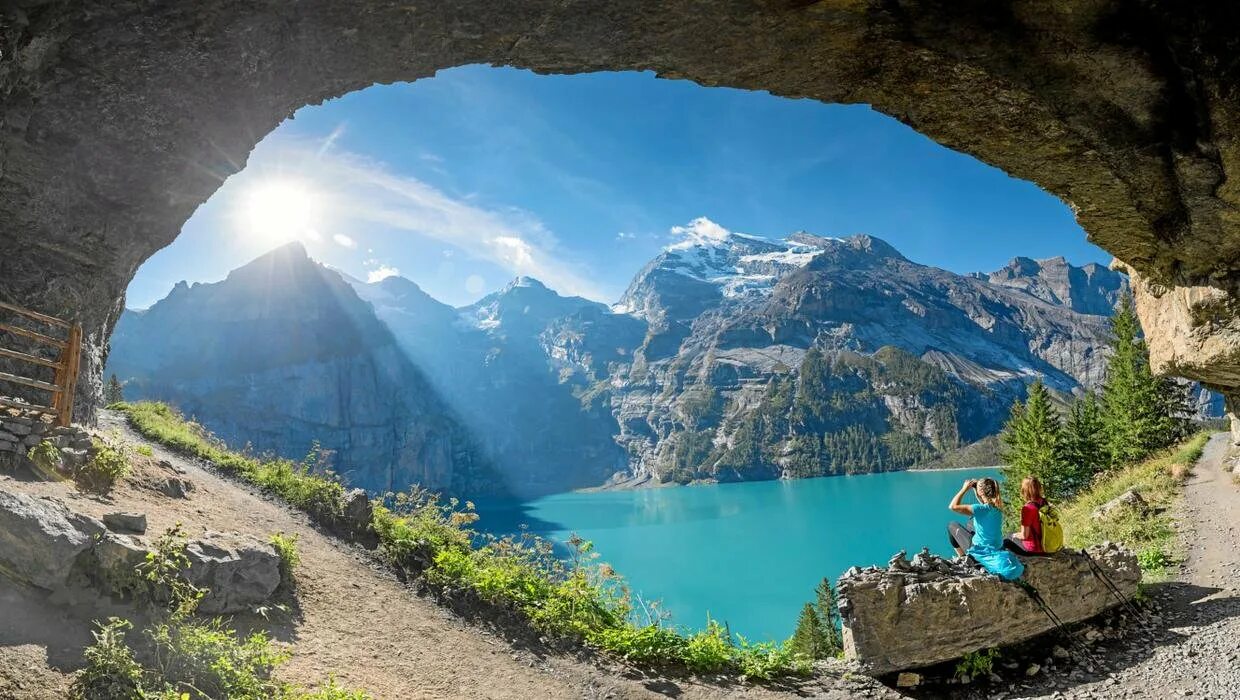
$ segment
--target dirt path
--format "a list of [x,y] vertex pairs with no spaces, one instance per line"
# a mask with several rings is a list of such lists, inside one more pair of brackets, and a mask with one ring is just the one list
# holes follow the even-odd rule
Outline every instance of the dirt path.
[[1229,434],[1223,433],[1213,436],[1186,483],[1183,499],[1175,514],[1187,559],[1175,581],[1149,587],[1160,610],[1148,632],[1130,634],[1125,644],[1104,650],[1104,662],[1110,665],[1109,672],[1082,684],[1069,679],[1051,679],[1034,697],[1093,698],[1166,698],[1187,697],[1210,700],[1232,700],[1240,697],[1240,495],[1240,488],[1221,467],[1229,449]]
[[[105,500],[75,494],[68,484],[4,479],[0,487],[62,498],[74,509],[98,516],[115,509],[145,512],[149,520],[148,537],[180,522],[191,536],[205,530],[236,531],[265,539],[275,531],[298,535],[301,563],[297,571],[297,612],[291,619],[274,616],[275,625],[251,620],[270,629],[277,638],[290,645],[294,656],[280,671],[281,677],[304,685],[317,684],[333,672],[343,684],[367,689],[378,698],[511,698],[521,700],[561,698],[748,698],[791,697],[785,692],[741,685],[718,686],[685,679],[646,679],[621,666],[582,660],[516,647],[475,625],[467,624],[432,601],[419,598],[360,551],[316,531],[302,515],[153,444],[154,455]],[[0,655],[0,698],[62,698],[69,673],[78,667],[97,609],[68,613],[40,598],[4,585],[0,576],[0,622]],[[887,689],[869,680],[841,681],[826,679],[797,688],[799,696],[831,698],[891,696]],[[150,485],[170,476],[186,477],[194,486],[187,499],[168,497]],[[119,432],[127,442],[147,444],[118,415],[105,411],[99,429]]]

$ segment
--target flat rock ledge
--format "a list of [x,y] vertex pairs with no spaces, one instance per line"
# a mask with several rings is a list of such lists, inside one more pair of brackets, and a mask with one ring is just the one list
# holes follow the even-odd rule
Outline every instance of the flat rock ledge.
[[[1019,643],[1053,630],[1053,623],[1019,584],[999,579],[962,560],[944,559],[924,551],[910,562],[900,552],[887,568],[850,569],[838,582],[839,606],[842,620],[845,655],[865,673],[875,676],[947,662],[974,651]],[[1123,603],[1093,567],[1106,574],[1124,597],[1133,598],[1141,575],[1134,553],[1110,542],[1081,551],[1065,550],[1050,556],[1022,557],[1026,568],[1023,580],[1033,586],[1064,625],[1083,621]]]

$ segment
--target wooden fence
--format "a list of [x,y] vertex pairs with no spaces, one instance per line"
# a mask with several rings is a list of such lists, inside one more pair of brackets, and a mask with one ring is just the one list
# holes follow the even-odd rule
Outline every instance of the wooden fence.
[[68,426],[72,420],[75,390],[80,367],[80,357],[82,330],[80,325],[9,304],[0,301],[1,310],[52,328],[48,333],[63,334],[63,338],[4,322],[0,316],[0,343],[6,334],[23,338],[36,344],[50,346],[60,352],[55,360],[5,347],[0,344],[0,357],[20,363],[54,370],[54,380],[49,382],[0,371],[0,381],[45,391],[51,394],[50,406],[29,404],[13,401],[0,396],[0,406],[39,411],[53,416],[59,426]]

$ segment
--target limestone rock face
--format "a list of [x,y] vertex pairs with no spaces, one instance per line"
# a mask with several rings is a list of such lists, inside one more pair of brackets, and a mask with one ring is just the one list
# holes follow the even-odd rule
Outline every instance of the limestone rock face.
[[268,599],[280,584],[279,558],[272,546],[252,537],[229,533],[210,532],[188,543],[185,553],[191,564],[184,575],[189,582],[208,591],[199,604],[199,611],[208,614],[224,614],[240,612],[261,604]]
[[[921,555],[910,564],[902,561],[885,570],[875,568],[850,570],[837,583],[846,657],[857,660],[864,672],[875,675],[933,665],[981,649],[1018,643],[1049,631],[1054,627],[1048,617],[1017,584],[1003,581],[976,568],[961,572],[957,562],[948,562],[937,557]],[[1084,555],[1066,550],[1050,557],[1022,557],[1026,568],[1024,577],[1065,624],[1082,621],[1121,604]],[[1086,552],[1126,598],[1134,595],[1141,576],[1134,553],[1106,543]]]
[[72,512],[58,501],[0,490],[0,570],[24,583],[50,591],[57,591],[66,584],[80,556],[94,545],[93,537],[105,531],[103,524],[93,518]]
[[[1124,0],[976,3],[856,1],[722,0],[706,12],[698,1],[615,0],[602,13],[592,4],[547,0],[403,4],[345,0],[237,4],[27,0],[0,9],[0,239],[8,246],[0,259],[0,298],[83,321],[87,335],[80,418],[89,418],[101,395],[101,374],[110,330],[122,311],[123,289],[141,262],[172,240],[190,214],[243,164],[255,143],[297,108],[374,84],[423,78],[440,69],[475,62],[545,71],[652,70],[663,76],[831,102],[868,104],[942,143],[1035,183],[1067,202],[1091,238],[1140,273],[1168,287],[1210,287],[1228,300],[1240,297],[1240,94],[1235,67],[1234,8],[1231,3],[1141,3]],[[1239,386],[1224,352],[1203,355],[1193,378],[1224,388]],[[1185,329],[1157,327],[1150,335],[1179,334]],[[1234,338],[1224,335],[1219,344],[1237,348]],[[1235,311],[1218,328],[1234,327]]]

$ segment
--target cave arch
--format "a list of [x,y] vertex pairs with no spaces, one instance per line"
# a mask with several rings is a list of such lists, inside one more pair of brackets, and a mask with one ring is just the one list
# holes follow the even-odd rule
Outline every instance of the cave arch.
[[1201,380],[1235,397],[1240,384],[1240,179],[1227,177],[1238,168],[1240,38],[1228,33],[1238,10],[1207,2],[1169,4],[1116,0],[1069,0],[1061,3],[922,0],[614,0],[520,0],[414,4],[373,0],[303,0],[291,3],[25,0],[0,9],[0,228],[5,246],[0,262],[0,298],[82,319],[88,336],[81,387],[85,419],[98,402],[102,359],[129,280],[143,260],[173,240],[187,217],[242,165],[254,144],[298,108],[377,83],[417,80],[444,68],[475,63],[510,65],[548,74],[627,69],[826,102],[867,103],[943,144],[1036,183],[1072,206],[1090,239],[1114,254],[1133,273],[1157,368]]

